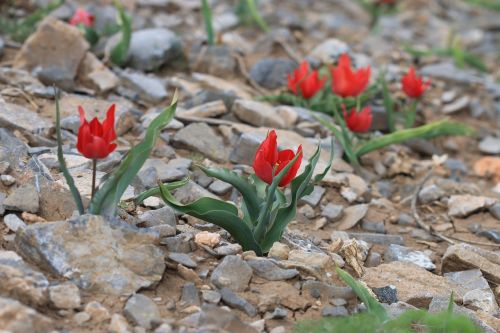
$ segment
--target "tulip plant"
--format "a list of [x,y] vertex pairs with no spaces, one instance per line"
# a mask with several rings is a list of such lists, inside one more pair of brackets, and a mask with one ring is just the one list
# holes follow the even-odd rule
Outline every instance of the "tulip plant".
[[330,75],[321,75],[322,70],[312,70],[307,62],[303,61],[295,71],[288,76],[288,89],[290,93],[272,97],[268,99],[305,107],[333,115],[335,125],[320,117],[315,118],[330,130],[343,146],[345,157],[357,170],[360,166],[359,159],[362,155],[391,144],[399,143],[416,138],[428,139],[444,135],[469,135],[473,133],[472,129],[464,125],[446,120],[440,121],[414,128],[418,103],[422,95],[430,86],[430,80],[425,80],[417,75],[415,70],[412,66],[401,80],[402,88],[410,101],[409,105],[404,108],[404,129],[397,130],[397,122],[395,110],[395,101],[391,98],[387,85],[382,74],[378,84],[381,88],[388,119],[388,125],[391,133],[373,138],[368,133],[371,129],[373,118],[370,106],[364,106],[373,96],[377,91],[377,86],[369,87],[371,72],[370,66],[358,69],[352,68],[350,57],[346,54],[342,54],[339,58],[337,66],[329,68]]
[[[217,225],[227,230],[238,243],[246,250],[253,250],[259,256],[268,253],[274,242],[280,240],[286,226],[295,218],[297,202],[300,198],[311,193],[315,184],[322,180],[330,168],[333,156],[331,151],[330,161],[323,172],[313,177],[313,173],[320,156],[320,150],[319,146],[300,175],[296,176],[302,162],[303,155],[301,145],[296,152],[290,149],[278,150],[276,131],[272,130],[258,148],[253,163],[254,174],[244,177],[227,169],[199,166],[205,174],[228,183],[241,193],[242,199],[240,211],[234,204],[209,197],[203,197],[192,203],[184,205],[177,201],[166,185],[160,184],[160,193],[165,203],[178,211]],[[285,195],[284,187],[290,185],[290,196]]]
[[[107,112],[105,120],[101,122],[95,117],[89,123],[85,118],[85,112],[83,108],[79,107],[81,125],[78,131],[77,150],[84,156],[92,160],[93,169],[92,186],[92,193],[87,212],[95,215],[114,216],[119,202],[123,194],[147,159],[154,146],[155,142],[161,131],[173,118],[177,103],[177,94],[175,94],[171,104],[152,121],[147,130],[143,140],[129,151],[116,169],[110,174],[103,177],[104,181],[96,187],[96,171],[97,161],[105,158],[117,148],[115,141],[117,137],[114,126],[115,118],[115,104],[111,105]],[[60,122],[60,108],[57,96],[56,99],[56,127],[58,147],[58,157],[60,168],[70,189],[79,213],[84,214],[85,210],[82,198],[66,165],[63,155]],[[165,188],[173,189],[183,185],[185,181],[169,183]]]

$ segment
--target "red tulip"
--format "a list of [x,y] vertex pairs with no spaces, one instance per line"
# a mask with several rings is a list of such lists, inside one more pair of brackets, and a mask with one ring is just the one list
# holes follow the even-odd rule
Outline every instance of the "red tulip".
[[289,149],[278,151],[277,144],[277,137],[276,133],[273,129],[261,144],[257,150],[253,166],[256,175],[266,183],[271,184],[275,176],[286,167],[288,163],[294,159],[297,154],[299,154],[299,156],[295,162],[279,183],[279,186],[286,186],[295,178],[302,160],[302,146],[299,147],[296,153]]
[[361,110],[363,111],[357,112],[355,108],[351,109],[350,113],[346,113],[345,106],[343,106],[344,110],[344,117],[347,127],[353,132],[362,133],[367,132],[370,128],[372,124],[373,119],[372,114],[370,107],[366,107]]
[[87,27],[91,27],[93,25],[95,17],[87,11],[81,8],[78,8],[70,21],[70,24],[75,26],[81,24]]
[[346,54],[342,54],[339,59],[338,66],[331,69],[332,81],[332,89],[334,93],[342,97],[349,97],[347,96],[355,97],[362,93],[368,85],[370,77],[371,70],[370,66],[354,71],[352,70],[349,56]]
[[304,60],[300,65],[293,73],[288,76],[288,87],[295,95],[299,95],[299,92],[306,99],[313,97],[316,93],[320,91],[326,81],[326,78],[322,79],[319,79],[319,75],[317,70],[310,71],[310,68],[308,62]]
[[110,153],[114,151],[117,146],[116,144],[112,143],[117,137],[115,132],[114,123],[115,104],[110,106],[107,112],[105,120],[101,124],[95,116],[89,124],[85,118],[85,110],[79,105],[80,120],[81,124],[78,132],[77,149],[81,154],[90,159],[101,159],[107,157]]
[[419,98],[431,84],[430,80],[423,82],[423,78],[416,75],[414,67],[410,67],[408,73],[401,78],[401,81],[403,90],[408,97],[413,98]]

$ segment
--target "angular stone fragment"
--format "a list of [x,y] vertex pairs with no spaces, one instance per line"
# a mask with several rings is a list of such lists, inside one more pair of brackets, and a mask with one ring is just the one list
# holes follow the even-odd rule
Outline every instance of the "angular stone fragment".
[[247,288],[253,272],[251,267],[240,257],[235,255],[230,255],[225,257],[223,261],[219,264],[213,272],[211,278],[212,283],[219,288],[223,288],[226,287],[234,291],[243,291]]
[[27,184],[16,189],[6,198],[4,202],[4,206],[6,210],[10,210],[22,212],[37,213],[39,209],[39,196],[37,191],[35,187],[31,184]]
[[449,198],[448,204],[448,215],[452,217],[465,217],[473,213],[482,209],[487,209],[499,201],[497,199],[482,196],[464,195],[454,195]]
[[148,297],[144,295],[140,294],[136,294],[131,297],[128,300],[123,311],[126,318],[130,320],[133,323],[148,330],[152,328],[152,321],[161,319],[159,310],[155,302]]
[[204,123],[192,123],[176,133],[173,139],[175,144],[179,147],[189,149],[202,154],[218,162],[226,162],[228,157],[228,152],[221,137],[217,135],[211,127]]
[[4,332],[17,333],[44,333],[51,332],[54,326],[51,319],[39,313],[35,310],[26,306],[15,300],[8,298],[0,297],[0,327]]
[[128,295],[142,288],[148,287],[160,281],[165,268],[164,255],[161,249],[154,244],[158,241],[158,234],[151,232],[145,231],[129,225],[119,220],[106,220],[99,216],[83,215],[72,220],[66,221],[33,224],[16,234],[15,244],[18,253],[53,273],[71,280],[81,288],[112,295]]

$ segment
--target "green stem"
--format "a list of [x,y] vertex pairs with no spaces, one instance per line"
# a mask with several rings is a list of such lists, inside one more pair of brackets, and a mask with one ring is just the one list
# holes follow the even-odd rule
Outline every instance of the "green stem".
[[385,77],[383,72],[381,72],[380,75],[379,81],[382,87],[383,99],[385,109],[387,114],[389,131],[392,133],[396,130],[396,123],[394,109],[394,102],[390,94]]
[[267,24],[262,17],[259,12],[256,5],[255,0],[246,0],[247,6],[253,19],[256,23],[264,32],[268,33],[271,31],[270,30]]
[[405,127],[406,129],[413,128],[413,127],[415,123],[416,115],[416,108],[418,101],[418,99],[414,99],[408,109],[406,110],[405,115]]
[[205,27],[207,35],[207,39],[208,45],[214,45],[215,43],[214,33],[212,21],[212,12],[207,0],[202,0],[202,11],[204,19]]
[[359,166],[359,162],[356,155],[354,153],[353,148],[352,139],[349,135],[350,131],[347,127],[343,118],[339,113],[334,103],[333,106],[333,112],[335,120],[341,128],[342,132],[342,138],[341,143],[351,165],[357,169]]
[[91,196],[91,200],[93,199],[95,192],[96,179],[97,167],[97,159],[92,159],[92,164],[93,168],[92,175],[92,183]]

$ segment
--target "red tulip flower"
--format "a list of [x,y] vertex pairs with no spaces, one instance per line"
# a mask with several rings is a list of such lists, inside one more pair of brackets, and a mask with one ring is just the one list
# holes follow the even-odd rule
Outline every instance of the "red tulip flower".
[[70,21],[70,24],[76,26],[81,24],[82,25],[87,27],[91,27],[93,25],[95,17],[87,11],[81,8],[78,8]]
[[414,67],[410,67],[408,73],[401,78],[402,88],[406,95],[411,98],[419,98],[431,84],[430,80],[423,82],[423,78],[416,75]]
[[371,70],[370,66],[354,71],[352,71],[350,57],[346,54],[342,54],[339,59],[338,66],[331,69],[332,81],[332,89],[334,93],[344,98],[350,96],[355,97],[361,94],[367,86],[369,82]]
[[367,132],[370,128],[372,124],[373,119],[372,114],[370,107],[365,107],[359,112],[357,112],[356,108],[351,109],[350,114],[345,110],[345,106],[343,106],[344,110],[344,118],[347,126],[352,132],[361,133]]
[[288,76],[288,87],[295,95],[299,95],[299,92],[306,99],[312,98],[316,93],[320,91],[326,82],[326,78],[322,79],[319,79],[319,75],[317,70],[310,71],[310,67],[307,61],[304,60],[294,72]]
[[253,168],[257,176],[265,182],[271,184],[274,177],[282,171],[288,164],[291,161],[299,154],[299,156],[295,162],[279,183],[279,186],[286,186],[295,178],[302,160],[302,146],[299,147],[296,153],[289,149],[278,151],[277,142],[277,137],[276,133],[273,129],[261,144],[257,150],[253,166]]
[[78,132],[77,149],[82,155],[90,159],[102,159],[107,157],[110,153],[114,151],[117,146],[116,144],[112,143],[117,138],[114,127],[115,115],[115,103],[108,109],[105,120],[101,123],[95,116],[89,124],[85,118],[85,111],[81,106],[79,107],[80,119],[81,124]]

